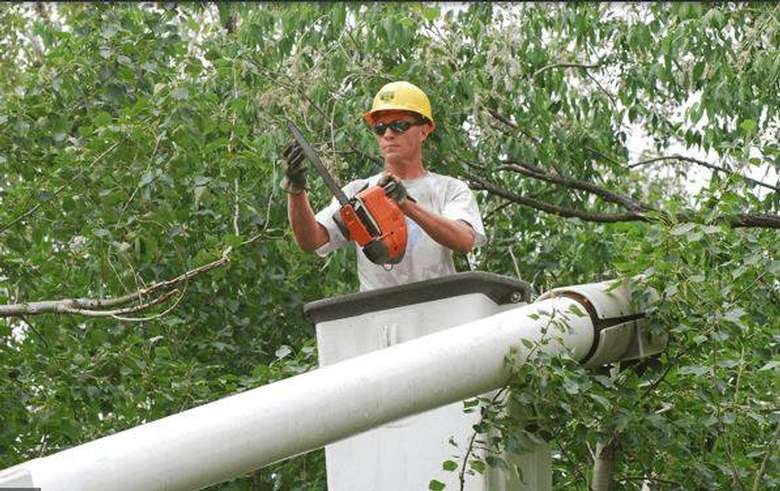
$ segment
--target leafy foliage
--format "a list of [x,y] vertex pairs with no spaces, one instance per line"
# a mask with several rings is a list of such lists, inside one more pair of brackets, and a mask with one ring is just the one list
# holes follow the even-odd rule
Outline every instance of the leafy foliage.
[[[323,159],[343,181],[381,168],[372,136],[360,118],[378,87],[391,80],[408,79],[428,91],[438,125],[424,156],[432,171],[472,177],[492,242],[462,261],[459,266],[521,276],[541,292],[553,287],[641,273],[661,297],[650,313],[655,325],[672,335],[668,351],[658,360],[607,374],[584,371],[569,360],[540,357],[516,369],[523,384],[512,384],[512,396],[520,406],[545,407],[527,416],[563,450],[556,457],[556,488],[584,487],[591,461],[586,446],[611,435],[621,441],[617,477],[628,490],[640,484],[632,476],[647,476],[696,488],[777,489],[779,262],[776,220],[780,198],[771,181],[780,166],[779,128],[780,20],[773,4],[532,5],[308,4],[7,5],[0,9],[0,192],[0,305],[72,297],[117,297],[202,266],[230,251],[228,265],[181,284],[183,294],[153,308],[150,320],[130,323],[110,317],[47,315],[0,318],[1,468],[309,369],[314,363],[311,328],[300,315],[302,302],[355,290],[354,257],[346,250],[322,262],[297,250],[289,235],[278,163],[289,117],[314,137]],[[317,451],[223,485],[227,489],[324,489],[323,455]],[[567,218],[566,209],[605,214],[637,213],[642,220],[609,222]],[[643,205],[633,209],[575,186],[572,180],[599,187]],[[528,420],[492,421],[518,430],[506,438],[523,438]],[[639,156],[631,151],[632,136],[644,134],[651,148]],[[516,170],[530,166],[568,181],[557,183]],[[676,152],[708,161],[716,171],[689,160],[657,160]],[[745,215],[766,217],[768,225],[736,226]],[[314,178],[315,207],[324,205],[328,194]]]

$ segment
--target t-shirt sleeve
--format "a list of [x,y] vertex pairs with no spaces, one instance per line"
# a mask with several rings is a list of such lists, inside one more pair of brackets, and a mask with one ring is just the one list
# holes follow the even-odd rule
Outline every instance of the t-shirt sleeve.
[[476,199],[473,193],[464,182],[453,179],[449,191],[442,213],[444,217],[455,220],[461,220],[469,224],[475,232],[475,247],[484,245],[487,241],[482,220]]
[[[329,236],[329,240],[314,252],[321,257],[325,257],[331,252],[345,245],[349,242],[342,234],[338,226],[332,216],[340,210],[340,204],[334,196],[327,206],[318,212],[315,216],[316,221],[325,227]],[[359,180],[351,182],[342,188],[345,193],[348,197],[354,196],[365,184],[363,180]]]

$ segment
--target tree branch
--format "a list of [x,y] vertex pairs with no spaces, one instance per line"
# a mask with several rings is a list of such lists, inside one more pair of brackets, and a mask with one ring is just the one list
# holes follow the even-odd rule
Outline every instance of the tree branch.
[[697,159],[676,154],[671,156],[663,156],[640,161],[629,165],[628,168],[630,169],[660,161],[681,161],[693,163],[718,172],[722,172],[732,176],[735,176],[745,181],[755,185],[764,187],[776,191],[780,191],[780,187],[765,183],[740,174],[728,169]]
[[551,204],[546,202],[521,196],[506,190],[478,176],[467,172],[465,174],[468,178],[477,183],[477,189],[483,189],[493,194],[500,196],[513,202],[553,214],[567,218],[579,218],[586,221],[605,223],[609,223],[633,221],[649,221],[649,219],[640,213],[635,212],[619,213],[601,213],[589,212]]
[[[119,316],[144,310],[164,302],[172,296],[179,292],[178,286],[183,283],[188,283],[190,279],[197,277],[215,269],[225,266],[230,260],[231,247],[227,247],[219,259],[188,271],[172,279],[159,282],[120,297],[99,299],[82,298],[18,303],[5,305],[0,305],[0,318],[7,317],[22,317],[26,315],[55,314],[74,314],[95,317],[103,317],[107,316],[126,321],[143,321],[153,319],[163,315],[171,310],[179,303],[185,291],[174,305],[161,314],[146,318],[124,318]],[[265,230],[242,242],[239,247],[252,244],[262,238],[277,239],[282,237],[270,236],[265,236]],[[166,291],[151,301],[143,301],[158,291]],[[145,302],[135,305],[111,310],[110,308],[124,306],[132,302]]]
[[752,215],[748,214],[739,214],[732,217],[728,217],[723,220],[733,227],[738,228],[743,227],[752,228],[771,228],[780,229],[780,216],[767,214]]
[[[629,222],[634,221],[650,222],[652,220],[643,212],[652,210],[647,208],[641,211],[631,211],[624,213],[606,213],[590,212],[556,205],[516,194],[471,173],[465,171],[464,175],[472,181],[471,188],[476,189],[481,189],[519,204],[567,218],[579,218],[585,221],[603,223]],[[767,214],[752,215],[748,213],[716,217],[712,222],[718,224],[726,224],[734,228],[763,228],[780,229],[780,216]],[[677,222],[695,222],[696,218],[693,212],[680,212],[673,216]]]
[[0,305],[0,317],[16,317],[26,315],[36,315],[52,313],[61,314],[76,314],[90,316],[113,316],[136,312],[149,308],[166,300],[179,290],[175,289],[161,295],[152,301],[131,307],[112,310],[105,310],[111,307],[116,307],[134,302],[140,302],[151,294],[161,290],[168,290],[190,279],[217,268],[223,267],[229,261],[228,250],[221,258],[182,274],[170,280],[156,283],[150,286],[120,297],[103,299],[91,299],[87,298],[73,299],[65,299],[49,301],[28,302],[6,305]]
[[573,179],[550,173],[543,169],[526,163],[515,161],[506,161],[505,165],[499,166],[498,170],[510,170],[537,179],[561,185],[568,188],[582,190],[597,195],[606,201],[615,203],[633,212],[640,212],[653,210],[650,207],[633,199],[607,190],[599,186],[583,181]]

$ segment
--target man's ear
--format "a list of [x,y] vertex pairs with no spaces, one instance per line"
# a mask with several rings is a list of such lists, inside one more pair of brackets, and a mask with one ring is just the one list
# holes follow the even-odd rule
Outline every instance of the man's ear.
[[423,126],[422,127],[423,131],[422,132],[423,137],[423,141],[434,131],[435,127],[432,122],[427,124]]

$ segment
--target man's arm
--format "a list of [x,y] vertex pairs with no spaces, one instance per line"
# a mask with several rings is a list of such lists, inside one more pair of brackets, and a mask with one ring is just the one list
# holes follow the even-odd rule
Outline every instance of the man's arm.
[[295,140],[291,140],[283,151],[283,159],[285,176],[281,183],[282,187],[288,195],[288,219],[294,234],[296,241],[301,248],[308,252],[314,251],[329,241],[329,235],[326,228],[316,221],[316,217],[310,205],[306,192],[306,175],[305,156],[302,148]]
[[456,252],[463,253],[469,252],[473,249],[476,239],[476,235],[471,226],[460,220],[455,220],[449,219],[425,209],[416,203],[406,199],[399,205],[405,215],[413,220],[432,238],[438,243]]
[[293,231],[296,241],[301,248],[308,252],[314,251],[329,241],[329,235],[327,229],[317,221],[313,212],[305,191],[298,194],[288,193],[288,219]]

